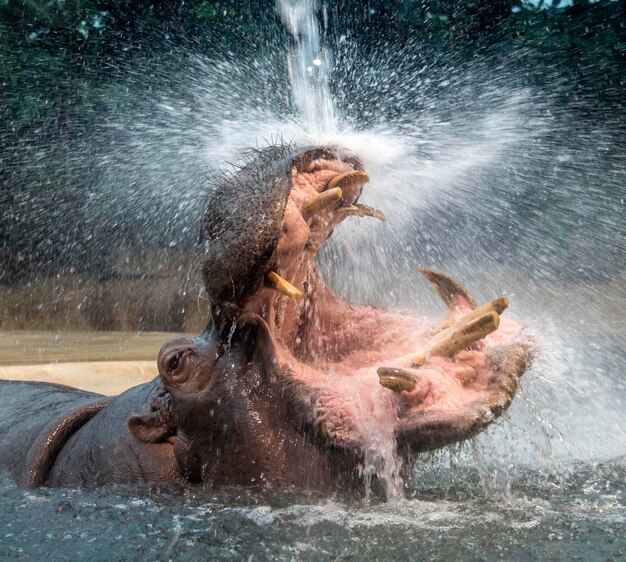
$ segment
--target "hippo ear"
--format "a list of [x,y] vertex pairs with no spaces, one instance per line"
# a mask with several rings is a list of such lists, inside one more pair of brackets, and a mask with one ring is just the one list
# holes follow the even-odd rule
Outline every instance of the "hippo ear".
[[156,443],[159,441],[164,441],[166,437],[174,434],[175,432],[170,424],[164,421],[158,412],[151,412],[148,414],[133,414],[128,419],[128,428],[136,438],[145,443]]
[[172,397],[164,386],[160,384],[151,392],[146,407],[142,413],[133,414],[128,418],[127,425],[132,435],[141,441],[148,443],[153,443],[165,440],[168,437],[176,433],[176,424],[174,420]]
[[165,440],[165,438],[175,433],[170,424],[164,421],[158,412],[152,412],[148,414],[132,414],[128,419],[128,427],[133,436],[142,441],[148,443],[153,443]]

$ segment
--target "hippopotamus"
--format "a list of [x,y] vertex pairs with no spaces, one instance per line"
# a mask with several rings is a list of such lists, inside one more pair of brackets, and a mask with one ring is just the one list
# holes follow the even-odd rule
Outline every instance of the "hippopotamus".
[[521,323],[501,317],[508,303],[504,297],[479,306],[469,292],[451,277],[433,269],[420,268],[449,309],[440,319],[428,319],[411,309],[389,309],[353,304],[339,298],[322,279],[315,256],[340,222],[350,217],[386,220],[384,213],[358,202],[369,178],[358,156],[337,146],[299,148],[288,144],[251,151],[234,171],[215,180],[203,216],[198,253],[203,282],[211,306],[207,329],[197,337],[175,337],[164,344],[157,358],[158,377],[112,398],[57,384],[0,381],[0,466],[24,486],[90,487],[118,483],[146,483],[162,485],[259,486],[333,492],[344,489],[364,489],[364,457],[383,440],[392,444],[397,462],[406,470],[418,454],[470,438],[488,426],[507,409],[532,356],[532,343]]

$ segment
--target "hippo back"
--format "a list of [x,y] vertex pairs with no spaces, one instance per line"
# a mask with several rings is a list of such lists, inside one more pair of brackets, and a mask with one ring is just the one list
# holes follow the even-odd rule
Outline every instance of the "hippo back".
[[15,381],[0,381],[0,470],[7,471],[20,485],[31,487],[43,484],[46,476],[57,454],[67,439],[98,412],[109,404],[110,400],[101,395],[61,385],[37,382]]
[[123,484],[146,483],[169,485],[185,484],[184,478],[180,475],[175,462],[172,444],[167,440],[160,439],[155,442],[147,442],[137,439],[130,431],[128,425],[129,417],[139,412],[149,413],[154,396],[159,394],[159,378],[131,388],[113,399],[109,405],[97,413],[67,440],[50,470],[46,483],[50,486],[91,487],[113,484]]

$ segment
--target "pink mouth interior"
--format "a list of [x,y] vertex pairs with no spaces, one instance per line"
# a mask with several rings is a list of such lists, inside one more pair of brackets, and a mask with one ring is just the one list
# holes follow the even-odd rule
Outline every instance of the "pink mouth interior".
[[[487,360],[488,352],[501,344],[515,340],[522,326],[504,318],[498,329],[470,349],[459,352],[453,357],[429,357],[422,367],[414,368],[411,361],[445,318],[427,319],[410,310],[391,310],[351,304],[341,300],[323,283],[315,262],[315,255],[305,249],[308,242],[320,247],[344,217],[336,209],[356,202],[364,186],[358,185],[343,189],[343,199],[310,217],[303,216],[303,203],[324,190],[329,181],[339,174],[353,169],[349,164],[336,160],[314,160],[305,169],[292,171],[292,188],[285,211],[281,235],[274,258],[276,271],[304,294],[300,299],[293,299],[271,288],[263,288],[247,303],[245,310],[260,315],[268,325],[275,343],[277,363],[288,367],[292,377],[317,390],[320,396],[316,405],[318,417],[324,425],[324,431],[332,434],[334,440],[347,443],[363,440],[372,424],[390,435],[400,419],[435,412],[442,417],[451,417],[470,406],[487,400],[494,373]],[[418,382],[412,391],[398,394],[380,385],[376,369],[381,366],[402,368],[414,373]],[[461,308],[447,314],[459,317],[470,310]],[[368,220],[354,217],[349,220]]]

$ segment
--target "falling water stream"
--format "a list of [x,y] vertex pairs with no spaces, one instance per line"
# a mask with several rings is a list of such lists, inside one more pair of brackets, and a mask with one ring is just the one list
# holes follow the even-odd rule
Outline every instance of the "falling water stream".
[[[91,248],[107,248],[123,242],[122,235],[173,250],[192,245],[208,173],[235,159],[242,148],[278,139],[343,145],[359,154],[371,178],[362,200],[386,212],[388,223],[345,220],[319,254],[321,272],[337,292],[352,301],[378,305],[412,307],[429,316],[445,313],[417,271],[419,263],[436,266],[463,281],[481,302],[506,294],[512,305],[506,313],[526,322],[537,343],[537,355],[506,417],[471,442],[420,458],[405,482],[399,477],[393,440],[387,428],[370,424],[364,475],[378,474],[390,501],[359,500],[273,491],[230,490],[175,493],[122,487],[97,490],[19,490],[7,479],[0,481],[0,557],[67,558],[280,560],[359,559],[619,559],[626,549],[626,354],[626,232],[624,217],[625,166],[623,156],[626,127],[595,122],[558,106],[542,88],[520,85],[513,70],[483,60],[441,69],[418,44],[366,52],[345,38],[329,47],[323,42],[326,13],[315,1],[278,0],[277,9],[293,41],[280,60],[262,50],[243,60],[225,56],[213,61],[189,53],[173,81],[166,66],[152,75],[151,88],[144,88],[140,64],[128,70],[128,83],[116,91],[115,102],[96,119],[91,138],[67,158],[68,173],[96,173],[92,197],[80,210],[82,221],[107,227],[92,230]],[[199,294],[198,286],[187,280],[184,291]],[[96,204],[107,201],[106,219]]]
[[293,105],[299,117],[302,129],[312,137],[325,136],[336,133],[337,129],[336,110],[335,103],[330,91],[329,81],[332,68],[332,58],[329,50],[322,48],[320,40],[320,32],[316,15],[317,5],[316,0],[277,0],[277,7],[285,25],[295,40],[296,48],[288,57],[288,66]]

